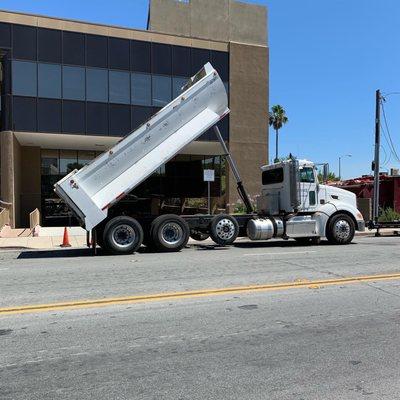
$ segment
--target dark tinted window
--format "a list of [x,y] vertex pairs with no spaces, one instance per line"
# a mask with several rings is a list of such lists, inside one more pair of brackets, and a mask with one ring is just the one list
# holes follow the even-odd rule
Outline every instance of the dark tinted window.
[[85,65],[85,35],[83,34],[73,32],[69,32],[63,31],[63,64],[81,65]]
[[130,106],[111,104],[110,103],[109,110],[110,126],[110,130],[109,134],[115,136],[124,136],[130,132],[130,124],[131,120],[130,113]]
[[0,23],[0,47],[11,47],[11,25],[9,24],[4,23]]
[[17,25],[13,25],[13,57],[17,59],[21,59],[36,60],[37,46],[37,29],[33,27]]
[[[229,132],[230,122],[230,118],[229,114],[223,118],[218,124],[221,134],[224,140],[228,141],[229,139]],[[213,131],[213,135],[211,140],[217,140]]]
[[86,38],[86,62],[88,66],[101,67],[107,68],[108,64],[107,59],[108,61],[108,54],[107,47],[108,38],[103,36],[87,35]]
[[124,104],[130,104],[130,73],[121,71],[109,71],[109,100],[111,103]]
[[130,56],[130,51],[129,40],[117,38],[109,38],[109,67],[113,69],[122,69],[129,70],[130,66],[129,58]]
[[44,64],[38,63],[38,97],[52,98],[61,99],[61,65],[49,64]]
[[262,174],[262,184],[265,185],[274,184],[283,182],[283,177],[284,179],[283,172],[283,168],[276,168],[271,170],[263,171]]
[[63,66],[63,98],[71,100],[85,100],[85,68],[81,67]]
[[140,105],[151,106],[152,104],[151,75],[139,73],[131,73],[131,103],[136,105]]
[[13,94],[17,95],[26,96],[37,96],[37,64],[33,62],[21,61],[12,61],[12,90]]
[[7,53],[3,59],[3,80],[1,90],[1,94],[11,94],[12,82],[11,77],[12,63],[8,56],[8,54]]
[[226,82],[229,80],[229,53],[220,51],[211,51],[211,62],[214,68],[216,69],[220,76],[223,81]]
[[152,75],[152,97],[153,105],[157,107],[163,107],[171,101],[172,91],[172,81],[171,77]]
[[206,63],[210,61],[210,51],[205,49],[200,49],[192,48],[192,74],[190,75],[193,75],[199,71]]
[[30,98],[19,97],[13,96],[13,129],[16,131],[31,131],[33,132],[37,130],[36,123],[36,99]]
[[62,131],[67,133],[71,133],[84,134],[86,129],[85,128],[85,103],[77,101],[63,101],[63,111],[62,115],[63,127]]
[[137,41],[133,40],[135,41],[131,41],[131,56],[130,60],[131,64],[131,70],[138,72],[151,72],[151,42]]
[[311,167],[305,167],[301,169],[300,170],[300,182],[305,183],[313,183],[315,182],[314,169]]
[[50,62],[61,63],[61,31],[56,30],[39,28],[38,31],[38,60],[41,61]]
[[93,103],[87,102],[87,133],[90,134],[104,135],[108,135],[108,105],[100,103]]
[[133,106],[135,107],[132,107],[132,130],[136,129],[137,128],[145,122],[153,115],[154,111],[152,107]]
[[87,68],[86,75],[86,95],[88,101],[108,102],[108,70],[103,69]]
[[177,46],[172,46],[172,74],[176,76],[190,77],[192,72],[191,65],[191,49],[187,47]]
[[39,97],[38,102],[37,109],[38,131],[41,132],[61,132],[61,100],[45,99],[40,99]]
[[172,47],[169,45],[154,43],[152,43],[152,73],[158,74],[171,75],[172,69]]

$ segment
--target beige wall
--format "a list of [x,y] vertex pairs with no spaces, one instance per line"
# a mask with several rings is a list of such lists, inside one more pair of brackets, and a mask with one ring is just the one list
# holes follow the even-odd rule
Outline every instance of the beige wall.
[[182,35],[217,41],[228,42],[232,41],[250,44],[267,45],[267,10],[265,6],[244,3],[233,0],[192,0],[188,3],[178,2],[175,0],[150,0],[149,30],[153,31],[162,32],[168,34]]
[[[236,161],[246,189],[252,197],[260,193],[261,181],[260,166],[264,165],[268,159],[268,87],[269,83],[268,64],[268,48],[261,46],[252,46],[235,43],[230,43],[230,127],[229,147],[233,156]],[[235,203],[238,199],[236,188],[236,183],[231,173],[229,177],[228,200],[229,205]]]
[[1,199],[6,202],[12,204],[10,211],[10,223],[12,227],[19,226],[20,221],[19,216],[20,199],[19,198],[21,181],[20,164],[21,157],[20,150],[20,146],[18,142],[15,138],[12,132],[0,132],[0,139],[1,165]]
[[40,148],[36,147],[22,147],[12,132],[0,132],[0,143],[1,179],[0,198],[4,201],[12,204],[10,211],[10,223],[12,227],[25,227],[29,226],[29,213],[36,208],[41,208],[41,198],[40,194],[41,186],[40,159]]

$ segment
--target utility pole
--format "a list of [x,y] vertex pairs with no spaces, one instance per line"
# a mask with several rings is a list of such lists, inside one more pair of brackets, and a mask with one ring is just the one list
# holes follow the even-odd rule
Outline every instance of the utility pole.
[[[379,189],[380,181],[379,183],[380,175],[379,177],[380,165],[380,103],[382,98],[379,89],[376,92],[376,102],[375,125],[375,146],[374,169],[374,186],[373,209],[373,218],[374,224],[378,224],[379,210]],[[377,233],[379,234],[379,229]]]

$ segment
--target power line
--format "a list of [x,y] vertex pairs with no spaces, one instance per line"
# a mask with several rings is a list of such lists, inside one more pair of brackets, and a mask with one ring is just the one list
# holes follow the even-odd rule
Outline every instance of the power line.
[[[393,155],[394,155],[398,162],[400,162],[400,158],[397,153],[392,139],[390,133],[390,132],[387,121],[384,105],[382,100],[381,102],[381,106],[383,115],[387,134],[390,142],[389,149],[391,149]],[[386,133],[385,136],[386,138]],[[384,132],[385,134],[385,131]]]

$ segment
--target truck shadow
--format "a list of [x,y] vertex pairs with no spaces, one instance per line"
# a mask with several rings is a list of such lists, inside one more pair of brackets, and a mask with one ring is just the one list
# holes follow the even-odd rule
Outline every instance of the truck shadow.
[[[77,249],[71,249],[49,250],[40,250],[22,251],[17,257],[17,259],[27,259],[50,258],[63,258],[84,257],[93,256],[93,250],[86,248],[81,248]],[[98,249],[98,255],[107,255],[100,249]]]
[[299,243],[293,240],[278,240],[276,241],[264,241],[235,243],[233,246],[239,248],[283,248],[304,247],[309,248],[313,247],[324,246],[332,246],[327,240],[322,240],[319,245],[311,244],[306,244]]

